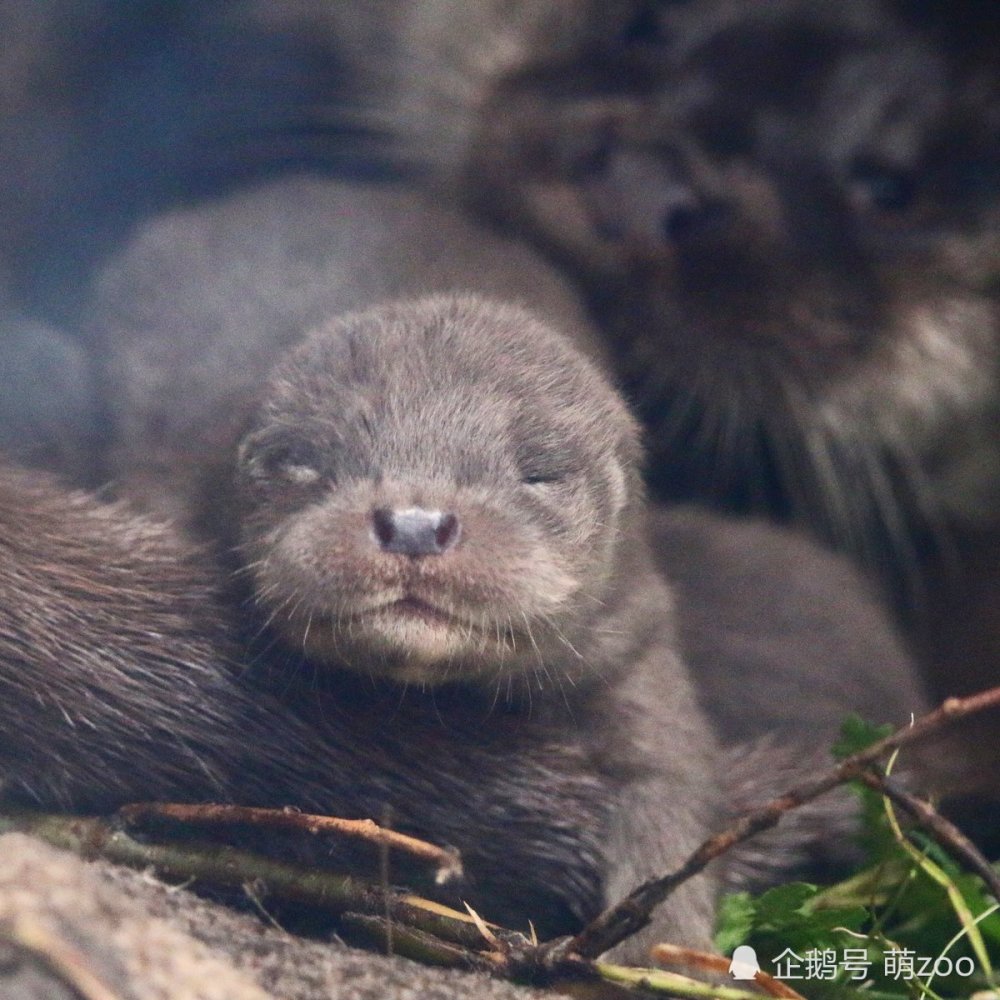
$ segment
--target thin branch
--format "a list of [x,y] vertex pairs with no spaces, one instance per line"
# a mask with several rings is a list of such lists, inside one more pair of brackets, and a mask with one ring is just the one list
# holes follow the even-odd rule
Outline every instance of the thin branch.
[[943,848],[964,861],[966,865],[983,879],[995,899],[1000,900],[1000,874],[981,853],[962,831],[942,815],[928,802],[913,795],[902,788],[891,778],[875,770],[869,770],[859,775],[859,780],[874,790],[884,795],[920,823]]
[[463,869],[459,853],[454,848],[442,848],[419,839],[380,826],[370,819],[347,819],[303,813],[291,808],[273,809],[215,804],[140,803],[127,805],[118,810],[117,815],[130,827],[150,820],[163,819],[192,824],[231,824],[296,831],[317,835],[324,834],[358,838],[380,846],[393,848],[437,865],[436,884],[443,884],[462,877]]
[[[678,974],[662,970],[625,967],[603,963],[594,963],[602,978],[611,982],[639,988],[646,992],[662,993],[670,997],[688,1000],[760,1000],[763,994],[736,987],[722,986],[699,982]],[[799,1000],[806,1000],[797,994],[791,994]]]
[[826,773],[798,784],[783,795],[741,816],[728,829],[705,840],[679,869],[662,877],[646,881],[619,903],[604,911],[571,940],[553,947],[558,954],[573,953],[585,959],[594,959],[649,924],[653,909],[667,898],[675,889],[705,868],[708,863],[754,835],[775,826],[786,813],[846,782],[858,779],[870,766],[895,749],[938,732],[959,719],[1000,705],[1000,686],[968,698],[949,698],[936,710],[842,761]]
[[113,824],[101,819],[35,813],[10,809],[0,816],[0,833],[15,831],[32,834],[49,843],[88,858],[98,857],[134,868],[153,868],[162,876],[181,879],[199,879],[217,885],[241,889],[247,882],[260,882],[273,894],[336,914],[350,911],[383,915],[388,905],[394,920],[428,931],[445,940],[471,948],[482,947],[482,937],[474,921],[468,915],[405,893],[390,891],[350,875],[281,862],[219,844],[158,844],[137,841]]
[[364,936],[370,942],[382,948],[386,947],[391,936],[395,953],[425,964],[494,973],[498,972],[498,963],[488,955],[451,943],[412,926],[401,926],[395,922],[390,923],[384,916],[347,912],[340,917],[343,924]]
[[[728,975],[731,962],[728,958],[687,948],[662,943],[654,946],[651,950],[651,957],[656,961],[666,965],[680,965],[715,974]],[[806,1000],[803,996],[784,983],[762,970],[758,970],[753,981],[767,996],[779,998],[783,1000]]]

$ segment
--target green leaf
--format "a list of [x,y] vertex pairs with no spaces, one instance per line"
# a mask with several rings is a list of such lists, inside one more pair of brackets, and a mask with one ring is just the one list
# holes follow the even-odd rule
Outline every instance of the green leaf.
[[717,950],[726,955],[731,955],[736,947],[747,942],[755,920],[756,908],[748,891],[726,895],[721,901],[717,921],[717,930],[714,941]]
[[852,713],[846,717],[841,725],[840,739],[835,743],[832,749],[833,755],[838,759],[843,759],[865,749],[869,746],[891,734],[894,730],[893,726],[887,724],[875,725],[864,720],[856,714]]

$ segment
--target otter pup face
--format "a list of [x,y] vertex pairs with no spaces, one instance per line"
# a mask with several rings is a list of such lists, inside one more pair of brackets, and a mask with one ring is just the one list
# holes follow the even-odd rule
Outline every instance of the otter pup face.
[[269,382],[253,427],[240,445],[238,477],[244,547],[260,611],[289,647],[325,664],[421,683],[468,681],[497,682],[566,662],[570,674],[586,670],[588,624],[616,566],[617,542],[637,471],[637,432],[623,405],[592,367],[553,332],[520,309],[443,296],[344,317],[315,332],[280,365]]

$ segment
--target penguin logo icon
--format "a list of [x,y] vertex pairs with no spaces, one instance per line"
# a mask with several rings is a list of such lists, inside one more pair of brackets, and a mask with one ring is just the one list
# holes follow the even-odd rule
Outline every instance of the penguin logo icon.
[[735,980],[754,980],[757,972],[761,969],[754,948],[742,944],[735,949],[729,968],[729,975]]

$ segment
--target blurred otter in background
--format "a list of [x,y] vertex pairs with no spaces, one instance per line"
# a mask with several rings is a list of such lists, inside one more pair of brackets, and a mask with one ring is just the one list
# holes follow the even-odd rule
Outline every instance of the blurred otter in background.
[[536,239],[584,281],[631,394],[651,431],[649,480],[660,497],[707,500],[805,521],[825,538],[876,560],[888,550],[907,572],[921,531],[938,529],[949,518],[982,518],[1000,491],[1000,446],[996,441],[1000,347],[995,289],[1000,213],[997,92],[978,80],[956,80],[939,54],[873,4],[826,5],[797,0],[755,8],[724,2],[665,6],[662,49],[620,57],[634,72],[627,89],[583,66],[574,82],[565,69],[510,81],[496,99],[495,114],[485,114],[468,179],[482,205]]
[[[648,482],[659,499],[696,501],[794,522],[858,559],[883,585],[898,609],[940,695],[973,691],[1000,679],[1000,516],[1000,87],[994,61],[962,62],[966,47],[943,45],[941,33],[919,32],[883,5],[864,2],[832,5],[800,0],[760,6],[709,0],[695,4],[648,4],[630,42],[615,41],[601,60],[524,72],[497,89],[461,184],[481,210],[543,247],[583,283],[629,394],[649,430]],[[996,793],[995,768],[970,727],[969,750],[987,786]]]

